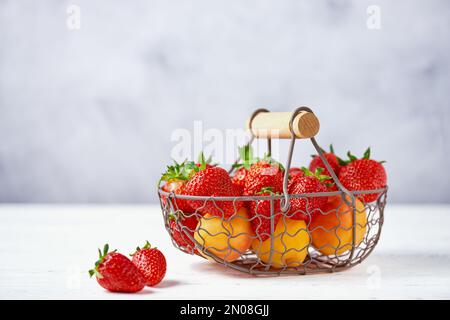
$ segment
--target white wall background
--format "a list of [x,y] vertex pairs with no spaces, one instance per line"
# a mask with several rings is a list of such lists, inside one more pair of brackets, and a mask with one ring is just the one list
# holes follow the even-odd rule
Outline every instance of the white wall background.
[[[203,120],[205,128],[240,128],[253,109],[264,106],[274,110],[289,110],[299,105],[312,106],[320,118],[322,126],[318,139],[324,146],[333,141],[337,150],[362,153],[367,145],[372,145],[374,158],[387,160],[391,202],[450,202],[449,144],[450,96],[450,2],[445,0],[415,1],[411,0],[259,1],[111,1],[36,1],[0,0],[0,202],[156,202],[155,184],[161,171],[170,159],[171,132],[179,127],[193,129],[193,120]],[[367,29],[367,7],[374,4],[381,8],[381,30]],[[81,10],[81,30],[67,29],[67,6],[78,5]],[[299,143],[294,162],[304,163],[311,150]]]

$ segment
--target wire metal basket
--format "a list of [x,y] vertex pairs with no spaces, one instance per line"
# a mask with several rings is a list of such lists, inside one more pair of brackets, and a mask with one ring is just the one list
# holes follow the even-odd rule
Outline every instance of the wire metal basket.
[[[298,122],[298,115],[313,114],[312,110],[306,107],[299,107],[289,117],[290,146],[284,174],[283,195],[225,197],[180,195],[157,188],[166,228],[171,236],[174,246],[186,253],[198,255],[237,270],[255,275],[310,274],[341,271],[360,263],[372,252],[379,240],[384,218],[383,213],[386,202],[387,188],[372,190],[349,191],[341,183],[331,167],[314,137],[319,128],[308,137],[319,155],[337,187],[337,191],[303,194],[288,194],[289,171],[296,139],[305,137],[295,129],[306,125]],[[182,212],[177,204],[181,201],[196,201],[202,205],[193,212]],[[261,136],[252,129],[252,122],[259,114],[269,112],[265,108],[254,111],[247,125],[252,133],[250,143]],[[176,226],[186,245],[180,246],[173,238],[174,229],[169,225],[174,213]],[[289,209],[291,201],[303,201],[305,210],[293,212]],[[329,204],[322,209],[310,210],[310,203],[323,199]],[[222,210],[224,202],[233,206],[235,213],[228,219]],[[222,212],[222,216],[199,213],[206,207],[213,207]],[[376,200],[366,204],[358,198],[365,194],[373,195]],[[194,229],[183,224],[184,219],[195,219],[199,221]],[[258,214],[258,208],[263,205],[270,208],[270,216]],[[258,232],[258,228],[264,224],[271,227],[267,233]],[[266,134],[269,152],[271,148],[271,136]],[[249,215],[250,206],[256,214]],[[303,220],[295,219],[299,215],[303,216]]]

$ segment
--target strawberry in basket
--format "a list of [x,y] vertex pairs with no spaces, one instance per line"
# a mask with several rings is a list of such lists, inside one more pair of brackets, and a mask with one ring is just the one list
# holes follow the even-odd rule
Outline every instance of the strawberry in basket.
[[[380,162],[370,159],[370,148],[368,148],[361,159],[358,159],[349,152],[348,153],[349,160],[345,162],[345,166],[341,168],[339,176],[340,181],[344,187],[351,191],[380,189],[386,187],[387,183],[387,176],[382,162]],[[364,194],[359,196],[366,204],[377,200],[379,193],[373,193],[371,194]]]
[[257,162],[251,166],[248,172],[245,182],[244,191],[244,195],[252,196],[259,192],[264,188],[272,188],[272,192],[277,193],[283,192],[283,188],[284,168],[277,162],[267,157]]
[[[196,170],[195,174],[192,176],[186,184],[185,189],[186,194],[194,196],[230,197],[235,197],[239,195],[227,171],[220,167],[210,167],[203,170]],[[189,199],[188,203],[193,209],[203,214],[209,214],[226,218],[229,218],[243,206],[242,201],[222,201],[210,199],[204,200],[195,200]]]
[[[339,174],[341,167],[342,160],[337,157],[334,152],[334,149],[332,145],[330,145],[330,152],[323,152],[323,154],[332,169],[336,175],[340,175]],[[312,155],[312,159],[309,165],[309,170],[314,173],[318,167],[323,169],[323,174],[332,177],[319,155]],[[329,189],[331,191],[337,191],[337,187],[334,183],[332,179],[325,181],[330,184]]]
[[257,160],[253,157],[253,151],[251,146],[248,144],[243,147],[239,148],[239,153],[241,162],[234,165],[233,166],[234,169],[238,169],[232,178],[232,182],[236,189],[238,194],[243,194],[245,186],[245,182],[249,171],[251,167]]
[[[271,233],[271,205],[270,200],[257,200],[251,202],[250,207],[251,225],[255,235],[261,238],[261,241],[264,241],[270,237]],[[280,200],[278,199],[273,201],[274,227],[275,228],[282,214],[280,207]],[[279,193],[273,193],[273,188],[269,187],[268,188],[264,188],[255,195],[260,196],[266,196],[279,195]]]
[[[289,194],[299,194],[308,193],[327,192],[328,190],[326,181],[330,180],[330,176],[322,174],[324,169],[318,167],[314,173],[306,168],[302,168],[304,175],[295,177],[290,181],[288,189]],[[293,219],[309,221],[311,215],[320,210],[326,205],[328,197],[326,196],[321,196],[317,197],[312,197],[290,198],[290,206],[288,216]]]
[[[195,163],[185,161],[180,164],[175,161],[175,165],[168,166],[166,172],[162,176],[160,180],[166,182],[161,189],[166,192],[172,192],[177,195],[186,195],[185,190],[185,185],[188,180],[194,169]],[[178,199],[172,201],[172,204],[175,211],[187,212],[188,213],[193,212],[193,210],[185,199],[176,198]],[[166,197],[162,197],[163,204],[165,205],[167,200]]]
[[298,176],[303,176],[304,174],[302,169],[297,167],[291,167],[289,170],[289,178],[290,180]]
[[[166,192],[173,192],[177,195],[188,195],[185,191],[186,182],[198,171],[214,166],[210,164],[211,160],[211,157],[206,160],[202,151],[201,152],[197,163],[190,161],[185,161],[180,164],[174,161],[174,165],[167,166],[166,172],[163,173],[160,180],[166,182],[161,189]],[[177,198],[173,203],[175,211],[180,211],[186,213],[192,213],[194,210],[185,199]],[[166,198],[162,197],[162,198],[165,205]]]
[[171,231],[172,238],[178,246],[184,249],[188,253],[193,254],[196,252],[195,245],[191,239],[185,234],[185,231],[193,237],[194,237],[194,233],[198,224],[198,220],[196,215],[194,214],[187,216],[180,213],[178,214],[173,214],[169,216],[169,227]]

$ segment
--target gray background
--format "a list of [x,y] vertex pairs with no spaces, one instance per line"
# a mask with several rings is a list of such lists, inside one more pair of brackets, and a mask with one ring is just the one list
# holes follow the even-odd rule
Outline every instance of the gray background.
[[[387,160],[391,202],[450,202],[449,139],[450,1],[344,1],[110,1],[0,1],[0,202],[156,202],[155,183],[165,165],[170,159],[172,131],[177,128],[193,129],[193,120],[203,120],[204,127],[221,129],[241,127],[252,110],[258,107],[267,107],[273,110],[289,110],[299,105],[308,105],[316,111],[322,125],[318,140],[324,145],[334,142],[336,149],[360,154],[371,144],[375,159]],[[81,30],[69,30],[66,25],[68,4],[77,4],[81,10]],[[373,3],[381,8],[381,30],[367,29],[367,7]],[[294,162],[304,164],[311,150],[307,144],[299,144]]]

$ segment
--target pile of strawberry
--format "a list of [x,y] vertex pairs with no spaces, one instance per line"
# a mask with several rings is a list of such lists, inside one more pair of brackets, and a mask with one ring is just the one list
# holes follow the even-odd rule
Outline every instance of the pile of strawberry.
[[[198,162],[186,161],[169,166],[159,182],[166,182],[162,187],[163,191],[172,192],[176,195],[226,197],[249,196],[270,196],[283,194],[283,182],[285,170],[281,164],[267,156],[263,158],[253,157],[251,147],[247,145],[239,150],[241,161],[234,166],[234,174],[230,175],[224,168],[210,164],[201,153]],[[219,201],[184,199],[176,197],[170,201],[174,209],[173,218],[170,222],[170,227],[173,240],[188,253],[195,253],[194,243],[182,231],[186,231],[193,236],[200,216],[208,214],[226,219],[230,218],[244,206],[249,209],[253,231],[264,240],[270,236],[270,201],[263,199],[248,201]],[[360,160],[348,152],[349,160],[343,160],[335,155],[331,145],[330,152],[323,153],[334,173],[345,188],[351,191],[380,189],[386,187],[387,177],[382,162],[370,159],[370,147]],[[292,195],[318,193],[338,190],[329,171],[319,156],[314,155],[308,168],[290,168],[289,172],[288,193]],[[291,197],[286,215],[289,218],[309,222],[312,215],[322,209],[328,200],[326,195],[319,196]],[[360,200],[366,203],[375,202],[380,194],[377,193],[359,195]],[[280,198],[274,201],[275,225],[282,215]],[[163,198],[163,205],[168,200]]]
[[107,243],[102,250],[98,249],[99,259],[95,264],[94,269],[88,271],[91,277],[95,275],[98,283],[104,288],[113,292],[121,292],[132,293],[140,291],[146,286],[154,286],[161,282],[165,275],[167,266],[165,256],[156,248],[152,248],[148,240],[142,248],[137,247],[135,253],[131,254],[132,260],[128,259],[125,255],[119,253],[115,250],[109,253],[109,246]]

